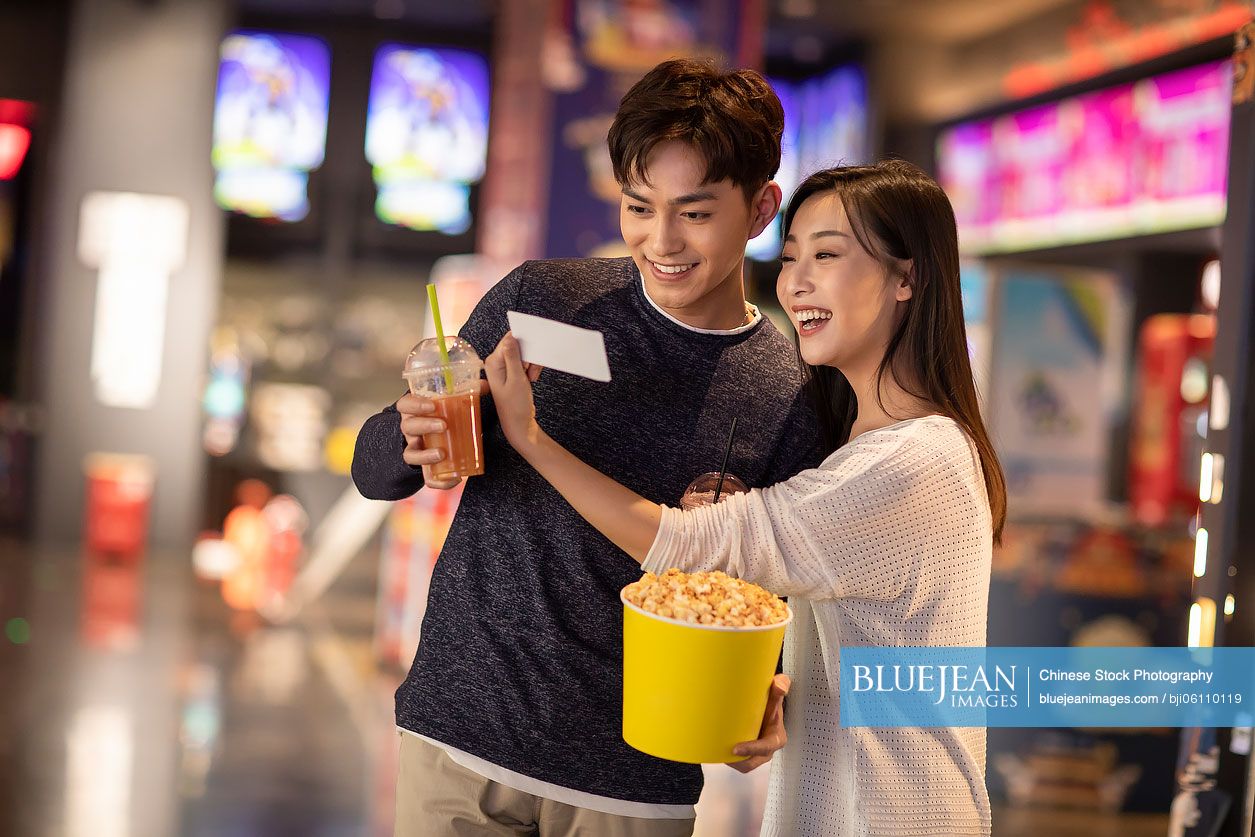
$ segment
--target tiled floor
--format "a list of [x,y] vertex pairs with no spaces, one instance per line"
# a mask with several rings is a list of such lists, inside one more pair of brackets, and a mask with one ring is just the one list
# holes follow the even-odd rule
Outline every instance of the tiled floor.
[[[375,559],[363,555],[317,604],[292,625],[277,627],[227,607],[215,587],[193,579],[187,555],[153,553],[138,566],[86,561],[73,550],[38,550],[13,541],[0,541],[0,744],[0,837],[201,837],[372,837],[390,834],[396,744],[391,705],[398,674],[375,667],[371,652]],[[744,777],[721,766],[710,773],[699,819],[700,837],[735,837],[754,833],[767,772]],[[1166,818],[998,811],[995,835],[1155,836],[1166,834]]]
[[376,672],[369,659],[369,620],[360,619],[361,590],[354,590],[352,576],[292,627],[273,627],[251,615],[232,613],[214,588],[195,582],[186,556],[153,554],[139,567],[94,565],[69,552],[38,552],[5,542],[0,587],[5,622],[15,614],[30,623],[30,641],[0,645],[0,712],[0,834],[17,836],[118,837],[129,835],[356,835],[390,833],[392,769],[386,751],[392,746],[391,697],[396,675]]

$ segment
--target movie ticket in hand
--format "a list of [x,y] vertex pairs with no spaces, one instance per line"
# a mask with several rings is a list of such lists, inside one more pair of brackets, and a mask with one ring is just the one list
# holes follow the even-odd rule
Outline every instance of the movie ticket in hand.
[[603,334],[599,331],[582,328],[557,321],[509,310],[507,317],[511,331],[520,344],[521,355],[524,362],[604,382],[611,381]]

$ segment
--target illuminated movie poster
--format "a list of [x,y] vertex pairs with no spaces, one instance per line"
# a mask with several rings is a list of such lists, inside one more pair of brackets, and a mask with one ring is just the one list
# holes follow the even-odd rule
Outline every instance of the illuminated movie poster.
[[798,96],[801,122],[799,132],[799,168],[802,175],[837,165],[852,165],[864,162],[869,158],[868,97],[866,79],[861,69],[854,66],[844,66],[802,84]]
[[791,83],[777,79],[767,79],[781,101],[785,116],[785,123],[781,144],[782,148],[781,161],[775,180],[782,190],[782,204],[779,215],[762,233],[747,243],[746,256],[759,261],[770,261],[779,257],[782,246],[782,221],[789,197],[800,182],[799,156],[798,152],[800,136],[799,104],[797,86]]
[[1006,252],[1220,224],[1225,214],[1232,69],[1230,62],[1220,61],[1169,73],[984,120],[960,124],[941,133],[937,148],[939,179],[954,203],[963,251],[975,253]]
[[993,217],[994,202],[986,198],[992,187],[992,167],[988,165],[992,140],[992,123],[987,121],[961,124],[942,133],[937,145],[938,177],[953,206],[959,233],[960,249],[966,252],[982,252],[987,245]]
[[1006,477],[1009,503],[1019,514],[1087,518],[1102,508],[1106,495],[1110,427],[1123,405],[1129,302],[1112,277],[1102,272],[1009,267],[1001,272],[996,334],[1012,336],[994,340],[989,423]]
[[571,0],[563,5],[562,50],[551,49],[545,60],[557,63],[556,55],[562,55],[561,72],[547,76],[554,91],[550,197],[545,252],[550,257],[622,255],[624,247],[619,231],[620,190],[613,177],[605,138],[622,95],[646,72],[664,60],[676,57],[709,57],[734,66],[745,66],[746,30],[752,23],[752,13],[736,0]]
[[[838,165],[854,165],[866,162],[869,157],[869,121],[866,78],[862,70],[855,66],[843,66],[815,78],[799,82],[770,80],[783,105],[785,117],[781,164],[775,180],[782,189],[784,205],[803,178],[818,170]],[[763,261],[775,259],[780,254],[782,218],[778,217],[764,232],[750,242],[746,250],[748,257]]]
[[1135,84],[1132,91],[1133,107],[1137,114],[1141,142],[1137,170],[1141,173],[1139,221],[1150,229],[1176,226],[1181,219],[1201,225],[1221,223],[1226,213],[1229,130],[1233,76],[1231,61],[1225,61],[1161,75]]
[[449,234],[463,233],[470,227],[469,188],[483,177],[486,163],[489,105],[489,72],[484,56],[460,50],[384,45],[376,53],[369,102],[365,149],[377,187],[376,214],[384,222],[419,230],[436,230]]
[[212,160],[217,173],[215,196],[221,207],[254,216],[296,221],[305,217],[309,210],[306,188],[308,173],[322,165],[327,129],[330,53],[326,44],[314,37],[240,30],[227,36],[222,43],[214,122]]

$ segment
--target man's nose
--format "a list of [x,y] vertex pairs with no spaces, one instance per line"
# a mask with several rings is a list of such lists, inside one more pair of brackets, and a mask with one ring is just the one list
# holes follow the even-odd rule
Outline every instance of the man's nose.
[[680,252],[684,246],[683,240],[677,223],[670,219],[660,217],[656,221],[652,232],[651,243],[656,256],[664,256]]

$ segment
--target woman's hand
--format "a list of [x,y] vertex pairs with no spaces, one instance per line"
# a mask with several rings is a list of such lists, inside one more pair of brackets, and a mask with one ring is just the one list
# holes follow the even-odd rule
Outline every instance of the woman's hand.
[[742,761],[730,763],[731,767],[743,773],[747,773],[770,761],[774,753],[785,746],[787,739],[783,716],[783,701],[791,685],[791,679],[786,674],[776,674],[772,682],[759,738],[754,741],[739,743],[732,749],[735,755],[750,756]]
[[511,445],[518,449],[538,438],[540,429],[536,421],[532,384],[539,376],[542,368],[535,365],[522,363],[518,341],[508,332],[485,361],[485,368],[490,390],[502,429]]

